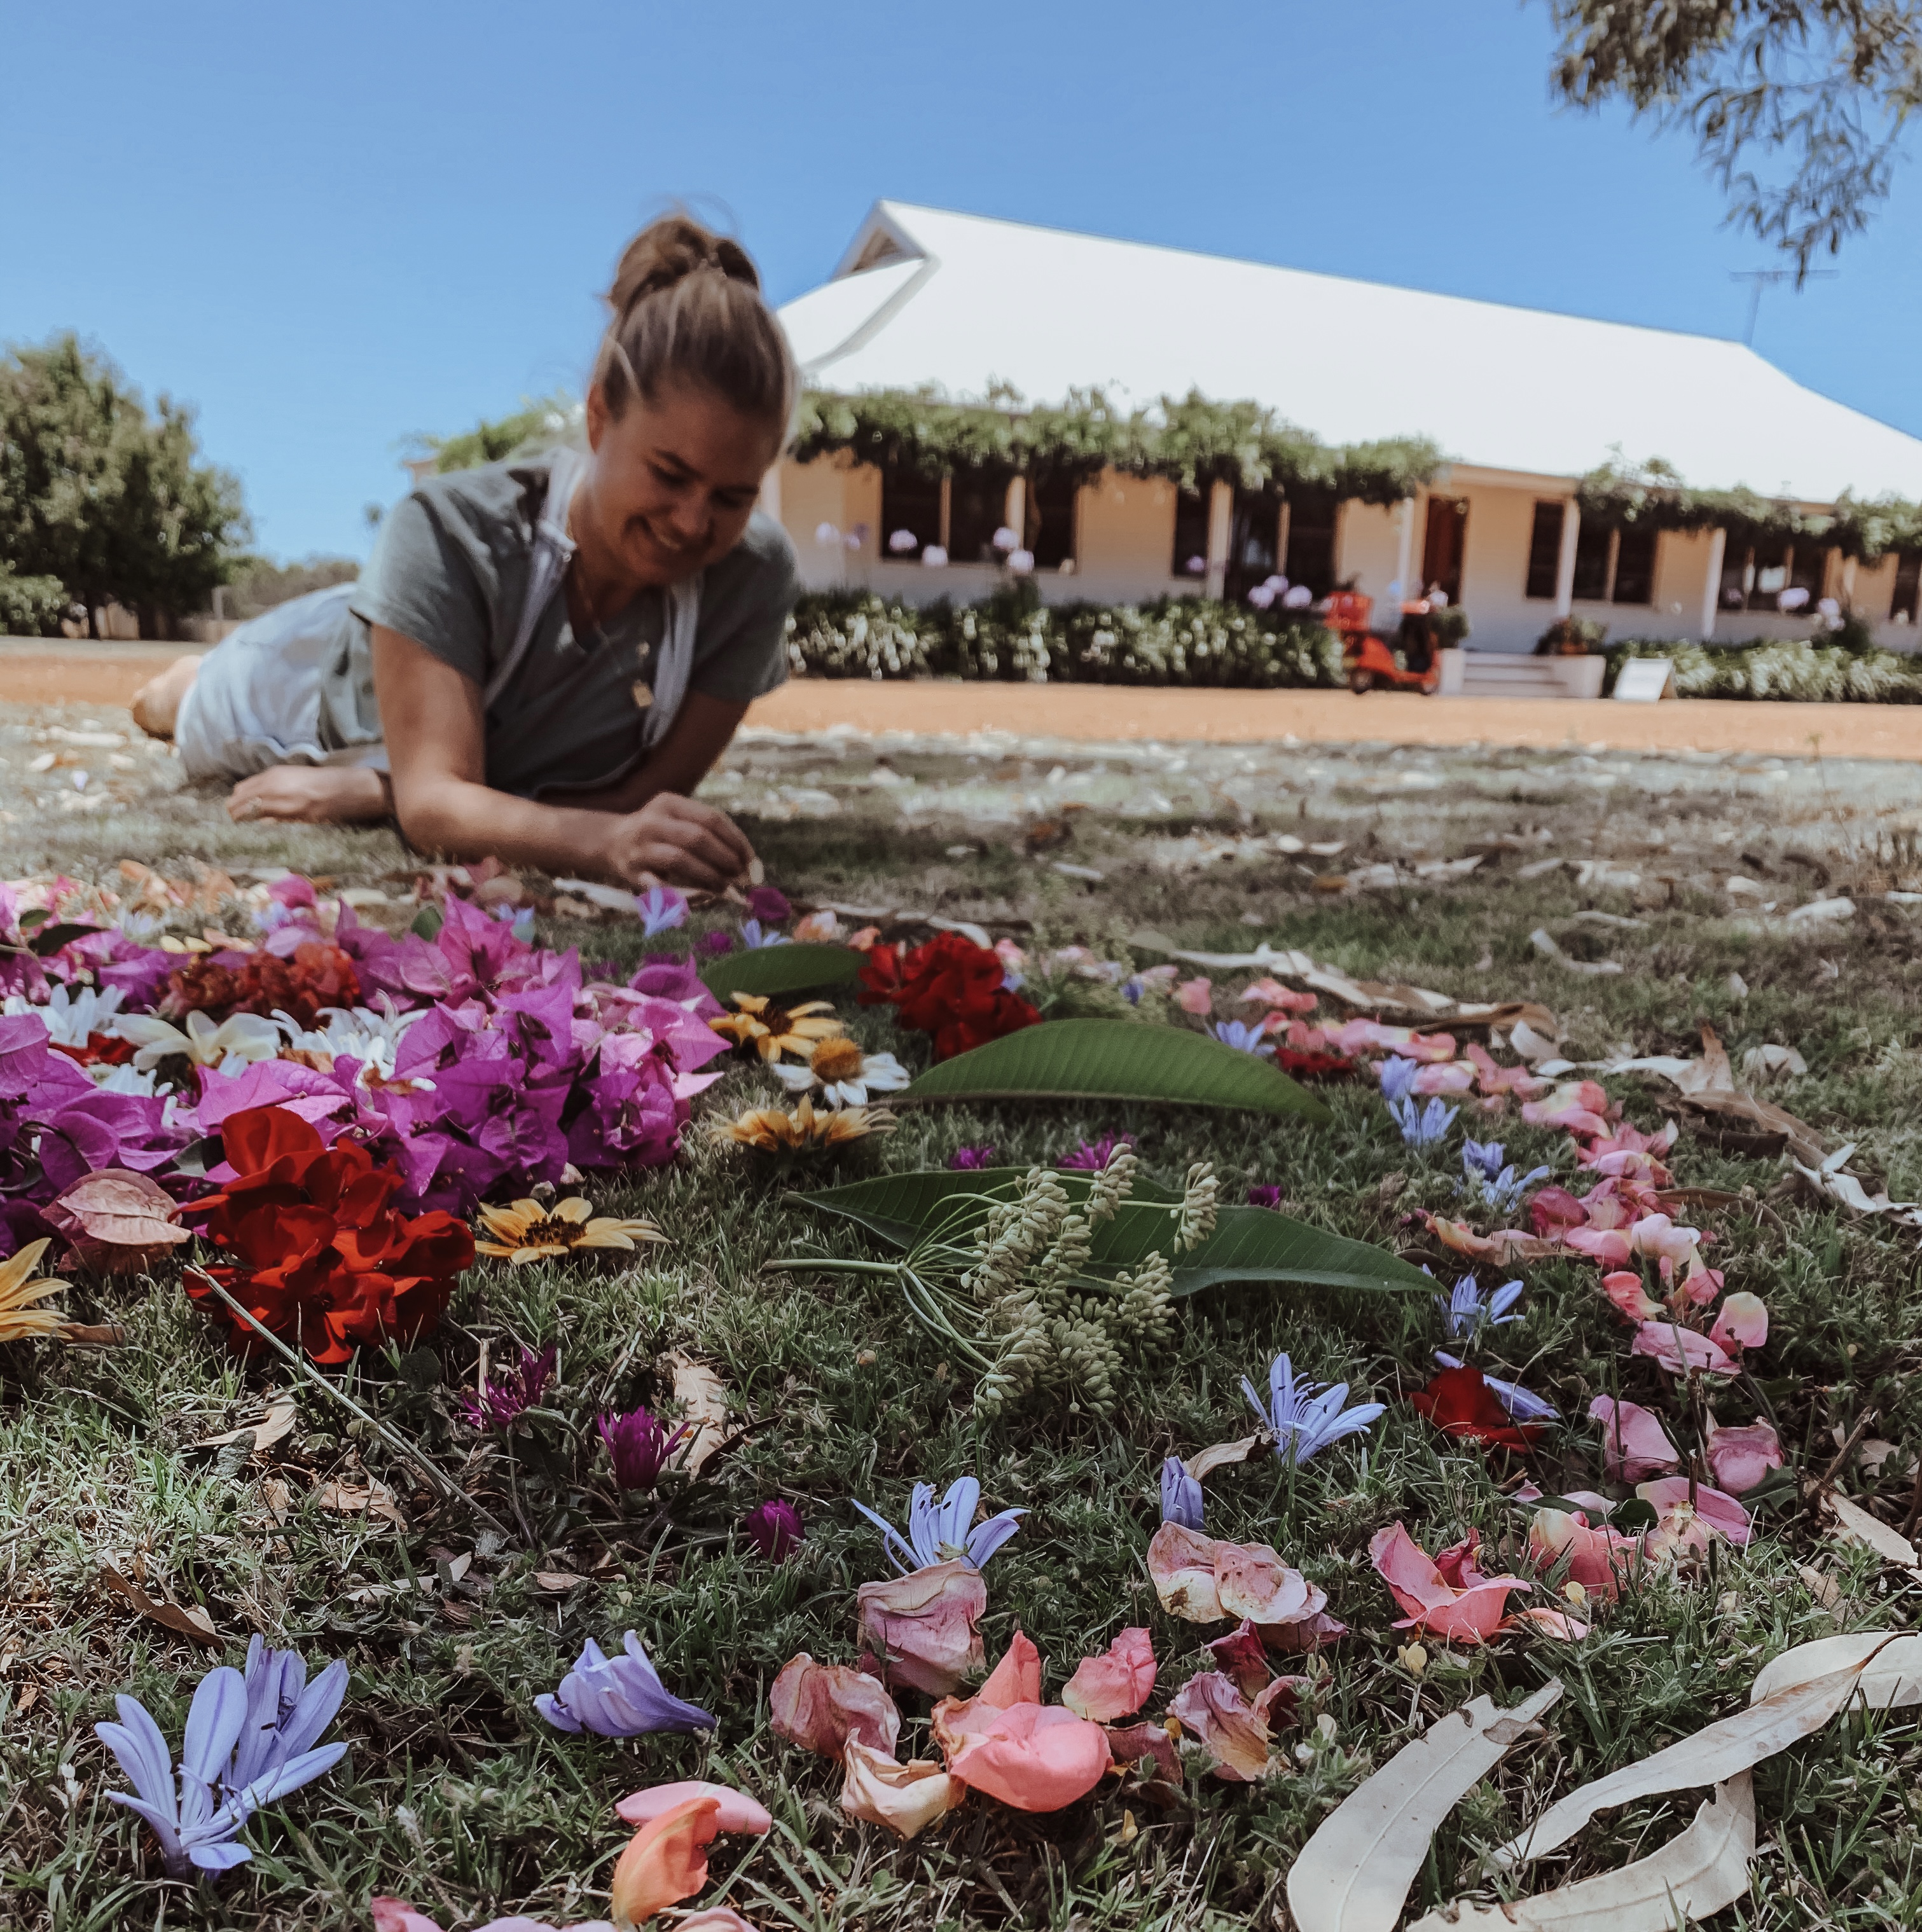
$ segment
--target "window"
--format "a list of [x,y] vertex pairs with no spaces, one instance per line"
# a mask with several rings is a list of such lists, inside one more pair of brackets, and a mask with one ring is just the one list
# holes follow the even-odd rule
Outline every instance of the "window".
[[1434,496],[1428,500],[1423,550],[1422,574],[1424,590],[1440,590],[1452,604],[1461,602],[1461,582],[1465,556],[1465,537],[1468,508],[1466,501]]
[[1609,572],[1614,532],[1605,526],[1584,520],[1578,532],[1572,594],[1574,602],[1607,602],[1608,594]]
[[1800,599],[1793,600],[1795,608],[1806,609],[1821,598],[1825,574],[1826,550],[1819,545],[1771,548],[1760,551],[1731,545],[1725,553],[1720,594],[1721,608],[1773,613],[1780,610],[1784,592],[1800,592]]
[[902,466],[890,466],[883,469],[881,552],[883,559],[907,562],[917,560],[927,546],[941,543],[941,482]]
[[1802,544],[1791,549],[1788,589],[1805,592],[1804,608],[1818,602],[1824,593],[1827,558],[1825,548]]
[[950,496],[950,557],[953,564],[996,563],[1001,559],[992,542],[996,530],[1005,526],[1010,472],[1004,468],[996,467],[956,472],[952,478]]
[[1300,495],[1290,498],[1286,554],[1281,569],[1293,585],[1305,585],[1318,602],[1335,588],[1335,568],[1338,502],[1332,496]]
[[1071,562],[1076,554],[1076,507],[1079,491],[1078,479],[1071,474],[1029,476],[1026,483],[1024,543],[1034,556],[1037,570],[1059,570],[1064,563]]
[[1206,576],[1210,514],[1209,493],[1201,490],[1179,490],[1177,494],[1171,574],[1179,578],[1199,578]]
[[1566,520],[1566,506],[1560,502],[1537,502],[1534,507],[1524,595],[1530,599],[1552,599],[1556,596],[1558,582],[1561,546]]
[[1231,602],[1245,598],[1248,591],[1278,572],[1281,500],[1272,492],[1236,490],[1234,496],[1224,595]]
[[1922,554],[1911,553],[1901,555],[1898,560],[1890,614],[1894,622],[1914,623],[1917,614],[1918,591],[1922,590]]
[[1616,604],[1649,605],[1653,601],[1657,532],[1653,530],[1624,529],[1618,533],[1611,600]]

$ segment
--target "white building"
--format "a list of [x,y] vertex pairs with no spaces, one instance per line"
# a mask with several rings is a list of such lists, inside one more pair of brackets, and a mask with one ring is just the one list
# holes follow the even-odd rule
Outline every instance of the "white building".
[[[1271,554],[1281,573],[1320,590],[1350,576],[1377,600],[1439,581],[1470,614],[1473,649],[1526,651],[1557,615],[1600,619],[1613,634],[1737,640],[1807,635],[1810,618],[1777,612],[1783,589],[1847,601],[1897,646],[1914,638],[1918,560],[1890,556],[1869,566],[1806,544],[1754,554],[1719,532],[1583,532],[1574,494],[1581,476],[1605,462],[1663,458],[1694,488],[1746,488],[1818,512],[1840,497],[1922,499],[1922,442],[1803,388],[1740,344],[1470,300],[881,201],[869,213],[832,278],[780,311],[809,384],[839,393],[934,386],[953,400],[983,399],[999,383],[1038,404],[1095,387],[1130,408],[1197,390],[1216,401],[1255,400],[1332,445],[1425,435],[1447,458],[1428,488],[1388,508],[1352,501],[1308,520],[1223,483],[1185,502],[1172,482],[1107,472],[1041,508],[1037,573],[1047,598],[1136,601],[1181,591],[1237,592],[1237,558]],[[768,496],[794,538],[810,585],[857,584],[903,599],[976,601],[1002,580],[981,540],[998,524],[1036,527],[1019,478],[990,502],[966,479],[919,485],[840,457],[781,466]],[[915,554],[890,558],[885,541],[899,526],[916,532]],[[939,541],[954,561],[935,570],[918,561],[920,545]],[[823,525],[845,540],[817,542]]]

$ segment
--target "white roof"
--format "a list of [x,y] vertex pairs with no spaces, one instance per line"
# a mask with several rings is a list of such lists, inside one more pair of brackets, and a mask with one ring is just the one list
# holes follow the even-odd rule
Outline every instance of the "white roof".
[[780,310],[809,380],[840,392],[933,384],[953,398],[982,398],[994,381],[1011,384],[1030,402],[1060,402],[1071,389],[1098,387],[1131,407],[1196,389],[1217,400],[1255,400],[1331,443],[1425,434],[1458,463],[1545,476],[1576,477],[1611,458],[1665,458],[1698,488],[1737,487],[1824,505],[1842,494],[1922,499],[1922,442],[1803,387],[1740,343],[1617,324],[883,201],[872,209],[833,278]]

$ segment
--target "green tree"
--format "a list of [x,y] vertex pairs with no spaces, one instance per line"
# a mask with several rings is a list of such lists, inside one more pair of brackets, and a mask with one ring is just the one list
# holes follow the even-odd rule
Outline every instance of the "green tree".
[[1917,0],[1548,0],[1560,39],[1552,81],[1563,100],[1589,110],[1619,99],[1641,114],[1692,133],[1699,155],[1729,198],[1731,220],[1788,255],[1799,284],[1819,252],[1837,253],[1846,237],[1861,231],[1888,192],[1906,119],[1922,101],[1922,4]]
[[65,333],[39,346],[12,347],[0,360],[0,568],[20,578],[54,578],[87,610],[90,630],[97,607],[113,598],[137,613],[143,636],[161,636],[182,614],[204,608],[212,588],[228,578],[234,548],[248,532],[238,482],[229,472],[199,461],[192,411],[162,395],[152,416],[117,369]]
[[583,419],[583,406],[562,391],[546,398],[524,401],[521,410],[500,419],[481,421],[473,430],[449,438],[420,434],[412,440],[424,454],[432,456],[436,473],[445,473],[494,462],[516,454],[544,449],[565,442],[576,432]]

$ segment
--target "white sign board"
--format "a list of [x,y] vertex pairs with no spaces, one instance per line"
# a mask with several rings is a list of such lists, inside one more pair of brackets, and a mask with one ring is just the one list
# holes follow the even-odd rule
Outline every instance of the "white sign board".
[[1613,695],[1617,701],[1648,702],[1677,696],[1672,659],[1632,659],[1623,665],[1617,680]]

